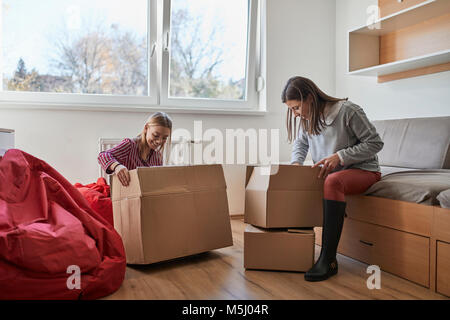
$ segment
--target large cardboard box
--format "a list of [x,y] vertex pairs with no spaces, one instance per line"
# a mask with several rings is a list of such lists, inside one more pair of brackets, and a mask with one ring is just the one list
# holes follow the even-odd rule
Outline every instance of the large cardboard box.
[[148,264],[186,256],[233,245],[225,182],[222,165],[199,165],[197,166],[175,166],[140,168],[130,171],[131,181],[129,187],[123,187],[115,175],[112,181],[112,196],[114,219],[114,227],[122,237],[128,264]]
[[270,166],[248,166],[246,176],[246,187],[245,210],[244,221],[255,226],[266,228],[293,228],[322,226],[322,221],[323,179],[318,179],[320,168],[312,168],[308,166],[282,165],[272,165]]
[[250,269],[276,270],[306,272],[314,265],[314,248],[315,236],[312,228],[306,229],[264,229],[255,227],[251,225],[247,225],[244,234],[244,268]]

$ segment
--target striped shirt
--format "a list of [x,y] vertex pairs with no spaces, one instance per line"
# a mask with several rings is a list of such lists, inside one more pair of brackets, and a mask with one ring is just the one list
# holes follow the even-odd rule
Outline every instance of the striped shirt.
[[98,157],[98,162],[108,175],[112,173],[112,171],[108,169],[111,164],[117,162],[125,166],[128,170],[132,170],[141,167],[162,166],[163,162],[162,154],[159,151],[151,149],[146,161],[144,161],[140,158],[139,153],[138,144],[134,141],[132,139],[126,138],[121,143],[114,147],[108,150],[101,152]]

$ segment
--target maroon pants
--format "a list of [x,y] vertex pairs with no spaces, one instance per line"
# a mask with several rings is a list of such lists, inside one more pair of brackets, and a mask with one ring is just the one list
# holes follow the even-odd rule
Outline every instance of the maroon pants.
[[381,179],[381,172],[375,172],[358,169],[346,169],[328,175],[325,180],[324,185],[324,197],[326,200],[345,201],[345,195],[359,194],[363,193],[373,184]]

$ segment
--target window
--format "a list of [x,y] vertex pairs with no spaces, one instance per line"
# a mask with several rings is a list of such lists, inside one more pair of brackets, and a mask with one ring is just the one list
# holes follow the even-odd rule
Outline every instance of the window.
[[213,108],[250,109],[258,106],[259,94],[256,88],[257,79],[261,76],[258,25],[260,0],[66,0],[1,0],[1,27],[0,38],[2,49],[0,58],[1,78],[0,102],[100,106],[176,108]]
[[2,69],[3,81],[3,90],[16,91],[104,94],[131,95],[148,95],[147,16],[147,1],[132,1],[130,6],[121,6],[121,0],[71,0],[65,1],[43,0],[38,1],[24,0],[3,0],[3,65]]

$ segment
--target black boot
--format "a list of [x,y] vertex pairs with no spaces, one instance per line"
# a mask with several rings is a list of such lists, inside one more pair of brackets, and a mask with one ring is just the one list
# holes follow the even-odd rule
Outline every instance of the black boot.
[[337,249],[343,225],[346,203],[341,201],[329,200],[323,199],[323,219],[322,242],[322,249],[319,258],[313,267],[305,273],[305,281],[320,281],[328,279],[331,276],[336,274],[338,270],[338,266],[336,258]]

